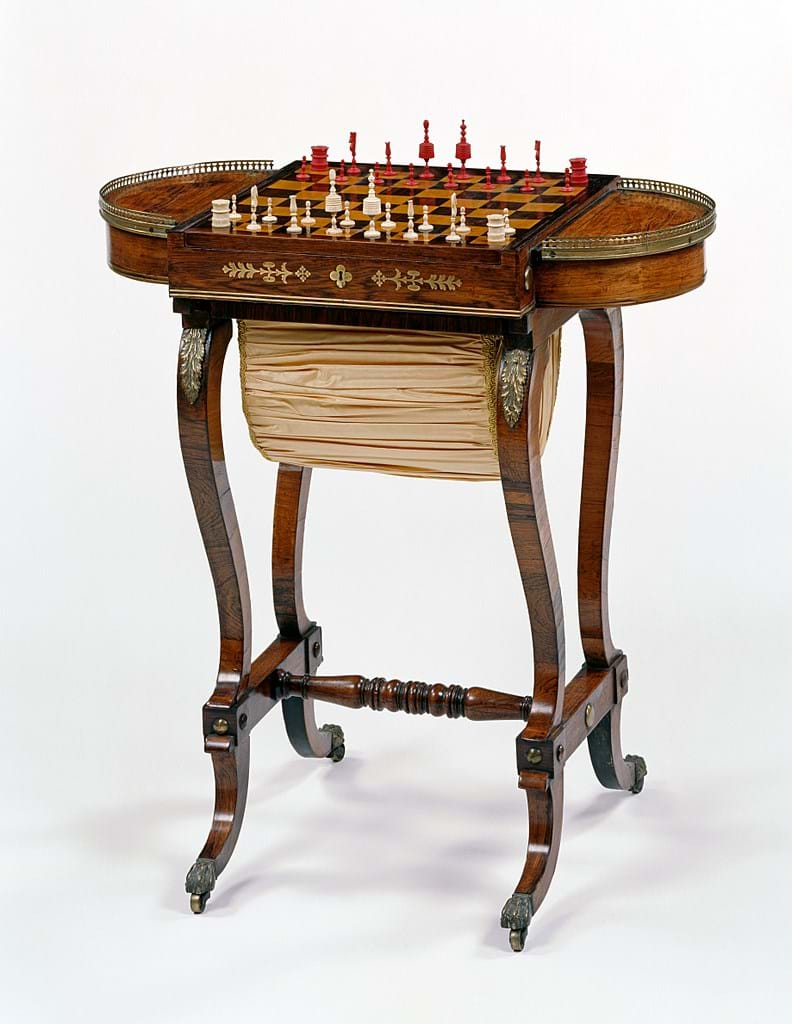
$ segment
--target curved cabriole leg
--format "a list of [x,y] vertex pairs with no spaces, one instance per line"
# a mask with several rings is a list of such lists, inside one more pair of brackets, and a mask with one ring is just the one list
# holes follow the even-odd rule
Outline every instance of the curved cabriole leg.
[[527,929],[534,914],[545,897],[552,879],[559,851],[563,809],[563,773],[552,779],[544,772],[520,773],[520,787],[526,790],[528,806],[529,826],[528,850],[522,876],[514,893],[505,904],[501,916],[501,926],[509,929],[510,946],[517,953],[524,948]]
[[[186,474],[214,583],[220,624],[220,660],[216,685],[206,707],[220,711],[229,708],[248,685],[250,668],[251,620],[249,591],[243,550],[224,460],[220,414],[220,389],[223,364],[232,329],[231,321],[203,322],[185,317],[179,353],[177,399],[180,440]],[[210,734],[205,737],[205,749],[211,754],[216,784],[215,808],[210,833],[199,857],[187,875],[186,889],[191,895],[191,909],[200,914],[235,846],[243,819],[248,784],[249,746],[248,739]]]
[[[597,668],[610,666],[622,653],[614,647],[610,632],[608,604],[608,566],[615,483],[620,435],[623,382],[623,350],[621,309],[581,310],[587,360],[587,403],[578,551],[578,602],[581,638],[587,665]],[[604,787],[640,793],[646,772],[644,759],[633,754],[624,759],[621,750],[620,727],[621,706],[619,702],[588,736],[589,751],[596,775]],[[626,664],[621,671],[620,685],[626,685]]]
[[[532,710],[517,742],[545,740],[562,719],[564,689],[564,635],[562,601],[543,488],[540,455],[540,405],[543,377],[549,356],[550,314],[534,314],[531,333],[504,337],[499,376],[498,425],[498,455],[507,514],[528,609],[533,643],[534,681]],[[509,929],[512,949],[522,950],[529,922],[546,894],[554,873],[560,841],[563,798],[562,766],[558,764],[553,779],[549,772],[520,772],[520,785],[528,793],[529,845],[524,869],[516,890],[502,910],[501,926]]]
[[[273,527],[272,566],[274,608],[280,634],[285,639],[298,639],[306,635],[315,625],[308,617],[304,606],[302,590],[302,564],[305,520],[312,470],[307,468],[280,463],[278,471]],[[296,752],[305,757],[328,757],[334,761],[341,761],[345,752],[343,731],[336,725],[327,725],[317,729],[313,700],[292,696],[282,700],[284,720],[289,739]],[[305,672],[310,672],[313,665],[318,664],[321,651],[318,645],[313,663],[309,652],[306,657]]]

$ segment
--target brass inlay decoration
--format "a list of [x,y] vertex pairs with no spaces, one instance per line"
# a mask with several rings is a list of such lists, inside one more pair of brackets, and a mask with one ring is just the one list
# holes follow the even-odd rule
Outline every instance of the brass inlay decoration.
[[620,180],[617,187],[622,192],[656,193],[686,200],[704,207],[706,212],[694,220],[670,227],[630,234],[596,237],[566,237],[546,238],[541,245],[542,259],[555,260],[596,260],[613,259],[663,253],[685,248],[697,244],[712,234],[715,228],[715,203],[709,196],[688,187],[660,181],[630,178]]
[[507,351],[503,357],[501,372],[501,398],[504,417],[508,426],[513,429],[519,421],[524,402],[527,374],[532,354],[528,350],[515,348]]
[[312,274],[304,265],[300,265],[296,270],[289,270],[285,262],[281,263],[280,267],[274,262],[268,261],[257,267],[252,262],[233,261],[222,266],[222,272],[233,279],[250,279],[260,276],[265,283],[272,283],[278,280],[285,284],[290,277],[295,277],[303,284]]
[[176,220],[163,214],[137,210],[116,206],[109,197],[116,191],[130,185],[135,185],[150,181],[181,177],[187,178],[227,172],[265,172],[273,169],[273,161],[269,159],[257,160],[225,160],[159,168],[120,177],[107,182],[100,190],[100,214],[111,225],[127,232],[164,238],[176,224]]
[[418,292],[427,287],[433,291],[454,291],[461,287],[463,282],[453,274],[432,274],[424,277],[419,270],[409,270],[404,272],[398,269],[388,276],[381,270],[377,270],[371,279],[380,289],[385,282],[394,284],[397,291],[404,287],[407,291]]
[[352,280],[352,275],[343,264],[338,264],[334,270],[330,272],[329,276],[331,281],[333,281],[339,289],[343,289],[348,282]]
[[181,389],[187,401],[191,404],[195,403],[200,393],[203,375],[203,366],[208,336],[208,330],[204,328],[198,328],[193,327],[183,329],[180,341],[178,375]]

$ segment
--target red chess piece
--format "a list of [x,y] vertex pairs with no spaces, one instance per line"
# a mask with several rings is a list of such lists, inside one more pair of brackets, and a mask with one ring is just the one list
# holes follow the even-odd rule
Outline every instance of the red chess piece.
[[409,175],[405,183],[406,185],[411,187],[416,186],[419,184],[414,175],[414,164],[411,162],[409,165]]
[[445,187],[451,190],[456,190],[458,186],[454,178],[454,170],[450,161],[447,166],[447,181]]
[[432,179],[433,175],[429,167],[429,161],[434,157],[435,153],[433,144],[429,139],[429,121],[425,119],[423,122],[424,132],[424,140],[419,146],[419,158],[425,162],[425,166],[420,174],[420,178],[425,179]]
[[383,178],[388,179],[396,178],[396,174],[393,168],[391,160],[391,146],[390,142],[386,142],[385,147],[386,161],[386,165]]
[[357,136],[356,132],[350,132],[349,141],[349,146],[351,154],[351,162],[349,166],[349,173],[352,175],[356,175],[360,173],[360,169],[356,163],[356,142]]
[[310,180],[310,175],[307,170],[307,162],[306,155],[302,155],[302,162],[300,170],[296,175],[297,180]]
[[471,156],[471,147],[466,138],[466,125],[463,118],[460,127],[460,139],[456,146],[455,155],[462,165],[458,175],[458,180],[462,181],[467,180],[472,176],[467,171],[465,165]]
[[311,151],[312,155],[311,160],[311,175],[314,176],[322,175],[328,171],[328,162],[327,158],[328,146],[312,146]]
[[540,168],[540,152],[541,144],[540,140],[535,140],[535,150],[536,170],[534,178],[534,183],[539,184],[543,183],[545,179],[542,176]]
[[494,186],[491,180],[491,168],[487,165],[485,172],[485,177],[484,190],[489,191],[493,190]]
[[336,183],[344,183],[348,180],[346,173],[345,162],[342,158],[339,164],[339,168],[336,175]]
[[510,183],[511,179],[506,169],[506,145],[500,145],[500,153],[501,167],[500,172],[496,180],[499,183]]
[[574,186],[586,186],[588,183],[588,177],[586,167],[586,158],[581,157],[570,158],[571,174],[571,184]]
[[528,193],[534,191],[534,187],[531,183],[529,175],[530,173],[528,168],[526,168],[524,178],[524,182],[520,189],[521,193]]
[[380,167],[378,162],[375,162],[374,169],[374,184],[379,185],[383,184],[383,179],[380,172]]
[[565,183],[563,189],[564,192],[572,192],[571,179],[571,174],[570,169],[568,166],[565,170]]

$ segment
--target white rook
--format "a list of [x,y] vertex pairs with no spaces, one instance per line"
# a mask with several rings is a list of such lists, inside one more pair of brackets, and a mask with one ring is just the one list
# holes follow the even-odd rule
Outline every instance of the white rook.
[[505,242],[506,240],[504,215],[501,213],[487,214],[487,229],[488,227],[487,238],[488,242]]

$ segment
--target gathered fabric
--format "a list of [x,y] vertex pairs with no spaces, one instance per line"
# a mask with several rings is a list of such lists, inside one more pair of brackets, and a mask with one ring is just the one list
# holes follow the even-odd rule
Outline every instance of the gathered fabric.
[[[500,337],[485,335],[283,324],[241,320],[239,330],[243,405],[253,443],[267,459],[296,465],[367,470],[401,475],[471,480],[499,480],[495,424]],[[560,361],[560,330],[550,338],[550,357],[542,388],[541,443],[546,444],[555,399]]]

